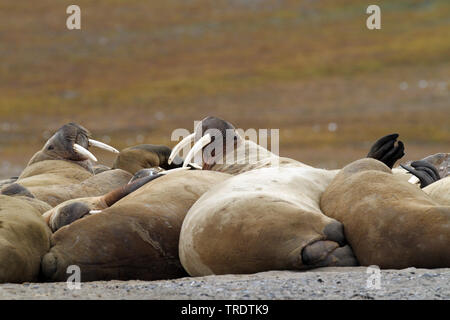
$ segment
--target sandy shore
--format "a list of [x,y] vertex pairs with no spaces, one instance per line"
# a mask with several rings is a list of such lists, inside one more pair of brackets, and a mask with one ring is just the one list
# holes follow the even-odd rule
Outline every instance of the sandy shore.
[[305,272],[273,271],[247,275],[233,275],[211,276],[159,281],[101,281],[81,283],[81,289],[69,289],[66,283],[44,283],[0,284],[0,299],[180,299],[219,299],[230,300],[265,299],[305,299],[309,300],[338,299],[450,299],[450,268],[444,269],[421,269],[411,268],[400,270],[381,270],[380,289],[368,288],[367,283],[370,276],[365,267],[345,267],[343,268],[322,268]]

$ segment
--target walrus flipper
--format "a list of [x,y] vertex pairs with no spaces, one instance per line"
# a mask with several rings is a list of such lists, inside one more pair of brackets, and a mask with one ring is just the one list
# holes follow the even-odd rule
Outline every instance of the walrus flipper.
[[395,146],[396,139],[400,136],[396,133],[388,135],[381,138],[374,143],[369,152],[366,158],[373,158],[382,162],[392,169],[396,161],[404,156],[404,145],[402,141],[398,141],[398,145]]
[[51,226],[53,231],[55,231],[66,225],[67,225],[83,217],[88,214],[89,214],[90,210],[89,206],[87,204],[80,202],[73,202],[61,208],[58,213],[52,221]]
[[31,198],[35,198],[34,196],[28,189],[21,185],[17,183],[13,183],[3,188],[0,192],[0,194],[4,195],[13,196],[25,196]]
[[413,161],[410,166],[406,165],[399,165],[403,168],[415,176],[419,179],[421,184],[420,187],[423,188],[441,179],[438,170],[433,165],[426,161],[422,160],[417,161]]

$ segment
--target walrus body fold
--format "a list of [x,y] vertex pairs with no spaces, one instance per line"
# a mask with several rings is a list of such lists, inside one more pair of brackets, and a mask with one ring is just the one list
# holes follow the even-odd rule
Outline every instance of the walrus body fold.
[[371,159],[361,159],[350,164],[343,168],[327,188],[321,198],[321,209],[327,215],[343,223],[346,237],[361,265],[377,265],[381,268],[393,268],[397,269],[409,267],[426,268],[450,267],[450,207],[438,203],[416,186],[395,177],[389,168],[379,161]]
[[107,280],[114,279],[122,280],[133,279],[150,280],[176,278],[186,275],[178,259],[178,243],[180,230],[185,214],[200,196],[214,185],[228,178],[228,174],[200,171],[183,171],[161,177],[149,183],[120,200],[100,213],[85,217],[63,227],[53,234],[51,251],[43,258],[42,269],[46,278],[53,281],[65,281],[69,275],[65,272],[68,266],[73,264],[81,267],[81,281]]
[[50,247],[50,243],[51,231],[41,216],[43,208],[38,206],[36,208],[32,199],[29,201],[18,198],[2,195],[0,195],[0,283],[11,282],[17,283],[37,281],[39,275],[41,259]]

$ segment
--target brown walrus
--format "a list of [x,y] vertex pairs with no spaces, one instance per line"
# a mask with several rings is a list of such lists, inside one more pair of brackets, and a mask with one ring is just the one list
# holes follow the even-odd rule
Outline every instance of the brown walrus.
[[41,215],[46,208],[46,205],[37,200],[26,197],[12,197],[4,195],[0,195],[0,283],[11,282],[20,283],[25,282],[38,281],[41,259],[50,247],[50,242],[51,232]]
[[113,170],[94,175],[95,171],[92,161],[96,161],[95,156],[87,150],[92,145],[118,154],[116,149],[98,141],[91,139],[89,131],[80,125],[74,123],[70,123],[63,126],[49,139],[41,150],[34,154],[20,176],[8,185],[4,184],[0,193],[12,196],[28,195],[44,201],[53,206],[72,198],[101,195],[110,191],[128,182],[132,175],[122,170]]
[[68,265],[78,265],[81,270],[81,281],[87,281],[116,279],[121,280],[133,279],[150,280],[175,278],[186,275],[178,259],[178,243],[180,230],[185,214],[200,196],[214,185],[230,178],[227,174],[203,171],[180,171],[158,178],[123,198],[110,207],[99,213],[85,217],[63,227],[53,234],[51,251],[42,260],[42,268],[44,276],[51,281],[63,281],[69,276],[66,272]]
[[377,265],[381,268],[393,268],[397,269],[409,267],[426,268],[450,267],[450,207],[438,203],[416,186],[395,177],[387,166],[379,161],[372,159],[360,159],[346,166],[339,172],[323,194],[320,203],[322,211],[327,215],[343,223],[346,237],[361,265]]

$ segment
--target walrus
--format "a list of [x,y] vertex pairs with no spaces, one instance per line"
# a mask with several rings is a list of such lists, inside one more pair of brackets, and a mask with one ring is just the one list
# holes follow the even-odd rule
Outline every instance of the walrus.
[[93,154],[88,151],[89,146],[99,147],[111,152],[118,153],[116,149],[101,142],[91,139],[89,131],[76,123],[70,123],[61,127],[30,160],[27,166],[16,180],[1,189],[1,193],[13,196],[16,195],[27,194],[46,202],[50,205],[54,206],[69,199],[86,196],[95,196],[104,194],[128,182],[132,175],[125,171],[119,169],[105,171],[104,166],[94,166],[92,161],[98,161]]
[[46,206],[37,200],[23,196],[17,198],[4,195],[0,195],[0,283],[19,283],[37,281],[39,278],[41,259],[50,248],[50,242],[51,232],[41,215]]
[[337,221],[322,214],[319,207],[319,197],[336,173],[328,170],[300,167],[272,167],[251,170],[232,177],[203,194],[190,209],[184,220],[180,235],[179,254],[182,265],[191,276],[202,276],[214,274],[241,273],[252,273],[270,270],[302,270],[322,266],[352,266],[357,264],[350,247],[346,244],[342,224]]
[[[12,196],[25,193],[43,201],[54,207],[68,200],[83,197],[100,196],[128,183],[133,176],[129,173],[120,169],[116,169],[112,170],[108,170],[92,176],[80,182],[61,185],[59,184],[55,184],[30,186],[26,188],[19,183],[12,184],[7,187],[2,189],[2,194],[7,194]],[[42,180],[38,183],[41,184]]]
[[[233,125],[227,121],[213,116],[208,116],[201,121],[196,127],[193,133],[187,136],[183,139],[173,148],[168,160],[169,164],[179,163],[180,159],[177,155],[185,148],[195,141],[195,145],[191,148],[183,161],[183,167],[192,166],[192,162],[196,155],[200,154],[201,167],[205,170],[210,170],[228,173],[235,175],[255,169],[270,167],[298,167],[313,168],[313,167],[297,160],[285,157],[281,157],[252,141],[245,139]],[[404,145],[402,141],[397,141],[399,133],[392,133],[384,136],[378,139],[371,147],[366,157],[376,159],[385,163],[392,168],[397,160],[403,157],[404,153]],[[408,180],[416,177],[403,168],[394,168],[393,170],[398,177],[402,179]],[[426,160],[442,163],[442,157],[434,156]]]
[[118,201],[140,188],[144,185],[164,175],[171,174],[180,170],[184,170],[184,168],[179,168],[175,169],[165,171],[162,170],[157,173],[157,171],[153,169],[141,169],[146,172],[136,173],[129,183],[115,189],[103,195],[70,199],[50,209],[43,214],[45,220],[53,231],[54,232],[62,227],[88,215],[97,213],[102,210],[110,207]]
[[197,170],[177,172],[163,176],[146,184],[99,213],[87,216],[61,228],[53,234],[51,250],[43,257],[42,268],[44,277],[51,281],[64,281],[69,276],[66,272],[68,265],[78,265],[81,270],[81,281],[108,280],[127,280],[132,279],[149,280],[166,279],[187,276],[178,258],[178,241],[182,222],[186,213],[199,197],[213,186],[229,178],[227,174]]
[[280,157],[265,148],[250,140],[245,139],[231,123],[222,119],[212,116],[208,116],[199,123],[195,128],[195,132],[181,140],[173,149],[168,159],[169,164],[179,163],[177,155],[180,151],[194,141],[195,143],[183,161],[183,166],[192,165],[193,160],[197,154],[201,153],[201,162],[200,166],[205,170],[217,171],[235,175],[255,169],[267,167],[279,166],[312,167],[308,165],[296,160],[284,157]]
[[[97,162],[97,158],[88,150],[89,147],[94,146],[110,152],[118,154],[120,152],[113,147],[91,138],[91,134],[87,129],[76,123],[68,123],[59,128],[56,132],[45,144],[41,150],[34,154],[23,171],[17,179],[26,187],[37,184],[32,181],[40,179],[30,179],[32,177],[42,175],[48,172],[55,176],[55,181],[50,181],[54,184],[63,184],[81,182],[94,173],[93,162]],[[57,162],[46,162],[60,160],[61,169],[58,167]],[[63,164],[69,165],[64,172]],[[42,184],[46,184],[48,180],[45,180]],[[32,182],[24,181],[27,178]],[[77,170],[81,168],[85,171]]]
[[344,167],[336,176],[322,195],[319,206],[326,215],[343,223],[346,237],[356,256],[361,265],[377,265],[381,268],[389,268],[398,269],[410,267],[427,268],[450,267],[450,207],[440,204],[416,186],[395,177],[392,173],[391,169],[381,162],[373,159],[360,159]]

